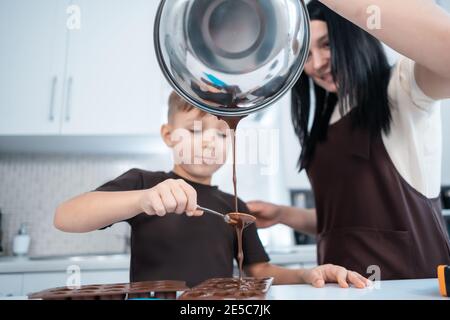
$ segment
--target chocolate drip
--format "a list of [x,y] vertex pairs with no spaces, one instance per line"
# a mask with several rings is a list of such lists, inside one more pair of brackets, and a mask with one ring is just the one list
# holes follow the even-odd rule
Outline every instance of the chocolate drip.
[[221,117],[221,119],[225,121],[229,126],[232,136],[232,141],[233,173],[233,178],[234,200],[235,212],[239,212],[238,207],[237,186],[236,162],[236,130],[239,123],[243,118],[244,117]]
[[[222,117],[221,119],[225,121],[229,126],[232,136],[232,151],[233,173],[232,182],[233,180],[234,197],[234,201],[235,213],[239,213],[238,206],[237,185],[236,162],[236,130],[238,125],[240,121],[244,117]],[[239,275],[239,279],[242,280],[243,272],[243,258],[244,260],[242,245],[242,239],[244,224],[240,218],[235,225],[236,232],[238,244],[238,255]]]

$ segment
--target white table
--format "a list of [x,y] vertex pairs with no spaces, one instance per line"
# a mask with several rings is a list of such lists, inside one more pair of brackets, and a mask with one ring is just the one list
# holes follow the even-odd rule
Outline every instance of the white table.
[[[350,288],[344,289],[335,284],[328,284],[323,288],[315,288],[309,285],[273,285],[270,289],[266,299],[273,300],[448,300],[450,303],[450,298],[442,297],[439,292],[438,279],[422,279],[420,280],[381,281],[378,289],[375,287],[362,289]],[[27,299],[27,296],[17,296],[13,297],[1,298],[0,299],[15,300]]]
[[357,289],[352,287],[344,289],[335,284],[328,284],[323,288],[315,288],[309,285],[273,285],[269,291],[267,298],[273,300],[426,300],[445,299],[450,302],[450,298],[442,297],[439,292],[439,285],[437,279],[422,279],[418,280],[409,280],[381,281],[378,288],[374,287],[362,289]]

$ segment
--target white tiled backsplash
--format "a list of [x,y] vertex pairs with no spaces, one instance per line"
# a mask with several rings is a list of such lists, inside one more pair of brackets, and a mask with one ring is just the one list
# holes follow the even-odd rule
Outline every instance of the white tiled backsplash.
[[[82,155],[35,155],[13,154],[0,154],[0,207],[3,213],[3,244],[6,254],[11,254],[12,240],[22,222],[28,223],[31,238],[30,255],[50,255],[107,252],[123,252],[126,248],[124,236],[129,233],[129,226],[123,222],[108,229],[84,234],[71,234],[58,231],[53,226],[54,211],[58,204],[78,194],[92,190],[129,169],[134,167],[145,168],[152,170],[166,170],[171,168],[161,168],[160,163],[170,163],[165,156],[134,155],[130,156],[121,155],[117,156],[107,155],[103,156],[95,155],[86,156]],[[156,169],[153,164],[159,164]]]
[[[13,238],[23,221],[28,224],[31,241],[29,256],[49,255],[123,252],[126,248],[125,236],[129,235],[129,226],[124,222],[105,230],[82,234],[71,234],[58,231],[53,227],[53,218],[56,206],[66,200],[84,192],[90,191],[134,167],[150,170],[169,170],[173,167],[170,154],[102,155],[24,154],[0,153],[0,205],[3,215],[3,246],[7,254],[12,254],[11,250]],[[261,175],[259,167],[252,165],[241,165],[238,169],[239,196],[244,200],[259,199],[281,203],[288,194],[279,180],[280,174],[269,176]],[[292,230],[283,226],[277,226],[270,229],[265,229],[258,231],[265,245],[284,246],[292,243]],[[225,191],[232,193],[231,172],[231,165],[227,164],[214,176],[213,182]]]

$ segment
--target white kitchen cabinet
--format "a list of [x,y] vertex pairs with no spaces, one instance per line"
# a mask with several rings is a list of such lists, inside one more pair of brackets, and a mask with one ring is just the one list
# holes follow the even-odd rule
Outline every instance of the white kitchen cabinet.
[[153,44],[153,25],[159,1],[135,0],[131,2],[124,0],[77,0],[73,3],[79,6],[81,14],[81,29],[69,31],[65,101],[62,128],[62,134],[143,134],[159,132],[162,112],[165,107],[166,102],[162,100],[162,88],[164,79],[157,62]]
[[59,130],[60,105],[61,105],[65,51],[65,12],[64,1],[58,0],[0,0],[0,135],[53,134],[57,134]]
[[23,287],[21,293],[22,297],[23,296],[46,289],[56,287],[61,287],[66,285],[68,274],[61,272],[43,272],[41,273],[27,273],[23,274]]
[[[137,0],[131,2],[123,0],[27,0],[0,0],[0,119],[0,135],[6,136],[15,135],[88,135],[92,136],[111,135],[146,135],[158,133],[166,105],[162,88],[167,85],[158,65],[153,46],[153,25],[159,1]],[[69,23],[74,16],[79,25]]]
[[11,274],[13,275],[3,274],[5,275],[0,275],[0,298],[3,297],[18,296],[22,295],[22,289],[23,275],[21,274]]
[[115,270],[111,271],[86,271],[82,273],[81,281],[82,285],[93,284],[100,284],[123,283],[129,283],[130,281],[129,274],[129,270]]

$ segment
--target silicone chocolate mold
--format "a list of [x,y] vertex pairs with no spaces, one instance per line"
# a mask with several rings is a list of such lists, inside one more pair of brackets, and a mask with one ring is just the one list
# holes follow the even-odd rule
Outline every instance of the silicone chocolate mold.
[[57,300],[120,300],[140,298],[171,299],[176,299],[177,294],[188,289],[184,281],[148,281],[146,282],[141,282],[117,284],[95,285],[86,285],[76,289],[71,289],[67,287],[62,287],[49,289],[28,295],[30,299]]
[[240,280],[236,278],[217,278],[208,280],[183,293],[180,297],[181,300],[222,300],[226,299],[237,300],[252,299],[250,300],[259,299],[265,299],[267,292],[272,284],[273,278],[244,278]]

